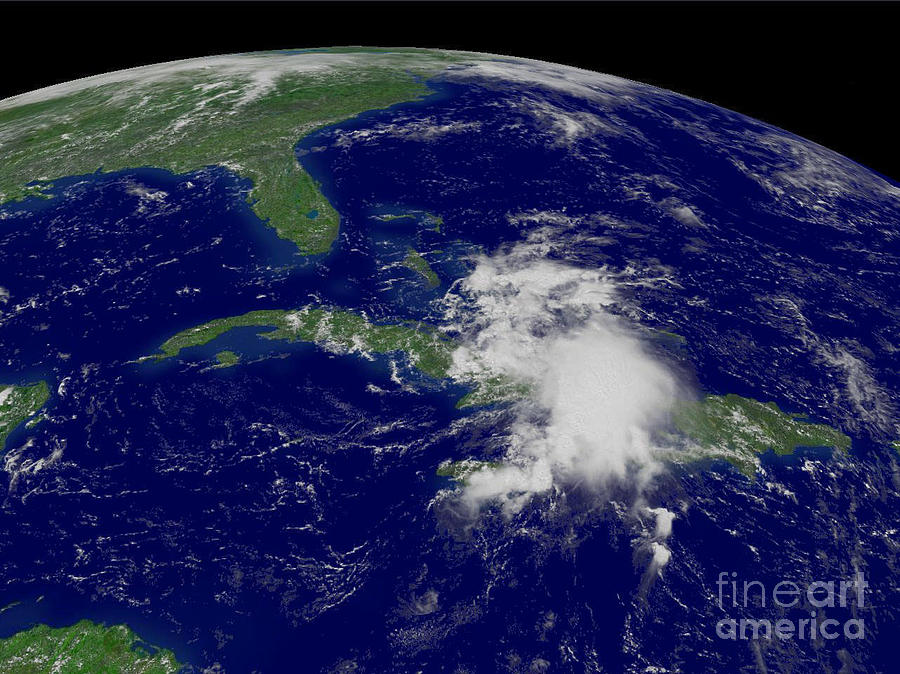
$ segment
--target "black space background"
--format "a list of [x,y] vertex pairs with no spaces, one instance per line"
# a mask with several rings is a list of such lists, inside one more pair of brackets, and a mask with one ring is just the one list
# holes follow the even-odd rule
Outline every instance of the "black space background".
[[690,95],[745,113],[825,145],[900,182],[900,136],[897,132],[900,68],[900,3],[680,3],[398,2],[343,2],[202,2],[0,3],[0,98],[79,77],[161,61],[216,54],[282,48],[351,45],[440,47],[514,55],[568,64],[630,78]]

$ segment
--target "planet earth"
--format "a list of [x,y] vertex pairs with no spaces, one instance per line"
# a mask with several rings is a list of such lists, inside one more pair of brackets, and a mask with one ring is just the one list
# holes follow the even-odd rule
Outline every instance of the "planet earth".
[[0,101],[0,581],[0,672],[893,672],[900,625],[900,398],[900,184],[810,141],[715,105],[617,77],[505,56],[415,49],[337,48],[230,55],[160,64],[73,81]]

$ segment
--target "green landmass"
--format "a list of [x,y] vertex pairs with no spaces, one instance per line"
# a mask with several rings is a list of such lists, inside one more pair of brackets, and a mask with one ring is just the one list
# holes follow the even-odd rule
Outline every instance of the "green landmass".
[[44,414],[40,414],[33,417],[26,422],[25,427],[31,429],[35,427],[48,418]]
[[688,460],[703,459],[722,459],[734,465],[740,472],[752,477],[757,471],[759,454],[771,450],[780,455],[790,454],[799,447],[829,447],[846,452],[850,446],[850,437],[827,425],[805,422],[802,415],[785,413],[773,402],[766,403],[732,394],[722,396],[708,395],[701,400],[680,403],[673,412],[674,427],[691,441],[691,445],[680,457]]
[[415,220],[419,215],[423,223],[429,227],[427,228],[439,233],[444,223],[443,217],[429,212],[417,211],[403,213],[391,213],[375,215],[374,218],[383,222],[392,222],[400,220]]
[[[437,52],[409,50],[335,50],[348,55],[345,62],[303,70],[304,56],[295,56],[297,67],[285,67],[282,54],[234,57],[242,67],[204,67],[204,61],[158,76],[134,75],[131,80],[101,83],[45,100],[0,106],[0,203],[40,194],[50,181],[66,176],[150,166],[182,174],[214,165],[223,166],[252,181],[251,202],[254,212],[282,237],[295,243],[304,254],[327,252],[338,233],[339,216],[295,158],[293,149],[300,138],[316,130],[366,111],[420,98],[429,92],[422,78],[437,73],[459,55]],[[379,57],[353,58],[352,53],[380,53]],[[267,74],[267,59],[275,59],[272,72]]]
[[[257,327],[261,338],[294,342],[309,342],[340,351],[384,354],[399,352],[406,353],[412,366],[431,378],[444,379],[449,378],[453,352],[458,344],[442,334],[433,326],[422,323],[406,322],[390,324],[376,324],[359,314],[346,310],[311,306],[293,310],[258,310],[235,316],[218,319],[181,331],[163,342],[157,354],[143,357],[140,361],[169,359],[176,356],[185,349],[206,344],[233,329],[245,327]],[[462,382],[470,385],[474,388],[457,402],[458,408],[486,405],[520,399],[528,395],[528,387],[495,377],[484,380],[467,379]],[[216,354],[222,364],[237,356],[228,350]]]
[[410,219],[414,219],[415,216],[407,213],[408,214],[385,214],[377,216],[377,219],[383,222],[391,222],[399,220]]
[[[440,379],[449,377],[455,343],[431,326],[419,323],[374,324],[362,315],[346,310],[317,307],[307,307],[294,310],[262,310],[215,320],[184,330],[165,341],[154,358],[160,360],[178,355],[183,349],[205,344],[230,330],[241,327],[260,327],[259,336],[266,339],[309,342],[348,352],[388,353],[403,352],[408,356],[411,364],[429,377]],[[689,441],[684,449],[670,454],[667,458],[681,463],[717,459],[729,462],[745,475],[752,476],[757,472],[759,455],[770,450],[783,456],[800,447],[829,447],[846,452],[850,446],[850,438],[831,426],[807,422],[802,415],[783,412],[774,402],[766,403],[732,394],[722,396],[709,395],[698,401],[683,401],[674,408],[672,419],[675,433],[669,438]],[[465,380],[474,388],[457,402],[458,408],[520,400],[531,394],[528,385],[495,377]],[[220,362],[238,358],[230,352],[219,352]]]
[[235,328],[244,327],[257,327],[270,329],[259,333],[260,337],[276,340],[311,342],[347,351],[362,351],[383,354],[394,352],[406,352],[412,365],[427,375],[438,379],[446,377],[452,361],[453,343],[430,326],[413,323],[391,324],[384,325],[372,323],[363,316],[349,311],[314,307],[308,307],[295,310],[260,310],[237,316],[219,319],[182,331],[164,342],[160,348],[161,352],[153,357],[159,360],[176,356],[185,348],[202,345]]
[[234,352],[225,350],[217,353],[216,358],[218,365],[215,367],[228,367],[233,366],[239,363],[240,357]]
[[105,626],[83,620],[72,626],[54,629],[42,624],[0,640],[0,673],[9,674],[164,674],[175,672],[181,668],[172,651],[152,649],[143,645],[137,635],[125,625]]
[[[677,405],[673,415],[673,422],[678,435],[667,434],[669,440],[687,439],[688,447],[667,453],[665,457],[672,462],[692,464],[716,459],[728,462],[746,476],[753,478],[758,470],[758,455],[770,450],[780,455],[786,455],[801,447],[829,447],[845,453],[850,447],[850,437],[827,425],[804,421],[802,415],[785,413],[773,402],[766,403],[732,394],[721,396],[709,395],[698,401],[683,401]],[[463,483],[469,474],[484,467],[495,468],[503,464],[495,462],[469,459],[462,461],[442,463],[436,473]],[[488,393],[490,401],[521,398],[528,395],[528,389],[521,387],[506,390],[507,398],[500,392]],[[483,389],[490,390],[487,382],[468,395],[476,399],[470,404],[480,404],[477,399]],[[893,447],[900,453],[900,442],[894,442]]]
[[466,479],[472,474],[483,469],[492,469],[501,467],[503,463],[492,461],[485,461],[469,459],[458,461],[445,461],[436,469],[436,475],[449,478],[462,485],[466,484]]
[[39,411],[49,398],[49,388],[45,382],[39,382],[28,386],[0,385],[0,451],[4,450],[7,437],[13,430],[27,419]]
[[652,333],[657,340],[679,346],[685,345],[687,341],[685,337],[677,333],[665,330],[653,330]]
[[891,443],[892,448],[900,454],[900,441],[895,441]]
[[461,398],[456,404],[456,408],[475,407],[488,405],[500,402],[509,402],[526,398],[531,394],[531,389],[528,385],[521,382],[516,382],[497,376],[480,381],[478,386]]
[[408,252],[402,264],[406,267],[421,275],[426,281],[429,287],[434,288],[440,285],[440,279],[422,255],[413,248],[409,248]]
[[425,213],[425,220],[431,227],[435,232],[440,232],[444,224],[444,221],[442,216],[431,213]]

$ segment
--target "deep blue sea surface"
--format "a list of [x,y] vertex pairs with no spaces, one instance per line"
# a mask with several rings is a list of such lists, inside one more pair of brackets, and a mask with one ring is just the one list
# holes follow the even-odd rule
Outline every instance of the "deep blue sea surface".
[[[865,424],[852,425],[852,403],[831,396],[836,371],[797,348],[802,340],[852,344],[889,392],[900,388],[895,352],[884,346],[898,336],[897,231],[872,226],[846,231],[805,222],[772,206],[772,198],[727,156],[686,130],[623,108],[607,121],[642,133],[578,137],[569,143],[546,141],[555,129],[518,105],[536,92],[443,81],[426,100],[368,113],[307,136],[296,146],[297,157],[341,215],[341,236],[328,255],[306,258],[259,221],[246,201],[249,183],[218,167],[183,176],[150,168],[58,180],[48,201],[33,199],[0,208],[0,285],[10,291],[0,334],[0,381],[51,383],[48,418],[33,429],[19,428],[7,443],[17,463],[0,478],[5,495],[0,517],[0,605],[22,602],[0,613],[0,637],[39,621],[61,626],[82,618],[129,624],[148,642],[169,648],[197,668],[220,662],[228,672],[308,672],[359,662],[364,671],[526,671],[545,660],[552,671],[637,671],[659,661],[682,671],[735,671],[758,657],[749,645],[715,639],[716,608],[708,593],[722,570],[773,583],[782,578],[842,578],[861,566],[873,586],[871,630],[865,644],[787,649],[799,672],[839,665],[843,647],[868,671],[889,671],[897,620],[896,560],[883,534],[898,518],[895,471],[882,435]],[[562,214],[578,227],[558,234],[572,243],[553,254],[573,265],[673,272],[677,284],[629,285],[649,327],[674,330],[687,341],[665,356],[689,371],[702,391],[752,396],[843,428],[854,440],[850,459],[809,451],[792,458],[764,457],[768,477],[752,482],[723,466],[664,477],[651,498],[679,514],[671,542],[673,560],[659,579],[647,579],[631,522],[614,507],[575,490],[563,508],[539,499],[512,523],[489,511],[478,528],[465,527],[433,497],[450,482],[434,475],[440,461],[481,455],[508,421],[501,412],[481,424],[456,423],[474,413],[453,407],[464,390],[414,374],[399,356],[360,357],[259,339],[253,329],[236,330],[163,363],[134,363],[179,330],[222,316],[319,302],[364,311],[372,320],[441,319],[440,296],[472,269],[474,257],[524,239],[546,213]],[[400,263],[411,246],[425,255],[443,282],[433,290]],[[539,95],[570,112],[608,116],[600,104],[560,93]],[[240,366],[214,369],[214,354],[227,348],[242,355]],[[708,105],[682,102],[661,115],[702,115]],[[432,137],[410,131],[421,120],[446,131]],[[800,298],[802,322],[785,309],[785,298]],[[687,222],[678,205],[688,204],[702,224]],[[397,383],[396,367],[418,386]]]

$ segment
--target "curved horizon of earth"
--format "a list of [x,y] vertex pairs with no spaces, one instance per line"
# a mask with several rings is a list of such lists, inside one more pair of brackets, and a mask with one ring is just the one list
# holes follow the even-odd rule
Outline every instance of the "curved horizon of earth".
[[[410,49],[335,48],[210,57],[137,68],[71,82],[0,101],[0,442],[5,496],[0,514],[0,668],[4,671],[510,671],[887,671],[897,628],[900,417],[897,407],[900,341],[900,185],[821,146],[737,113],[636,82],[547,63],[483,54]],[[777,584],[847,588],[838,602],[807,594],[789,607],[773,601]],[[759,635],[759,621],[791,625],[791,635]],[[755,584],[747,602],[723,579]]]

